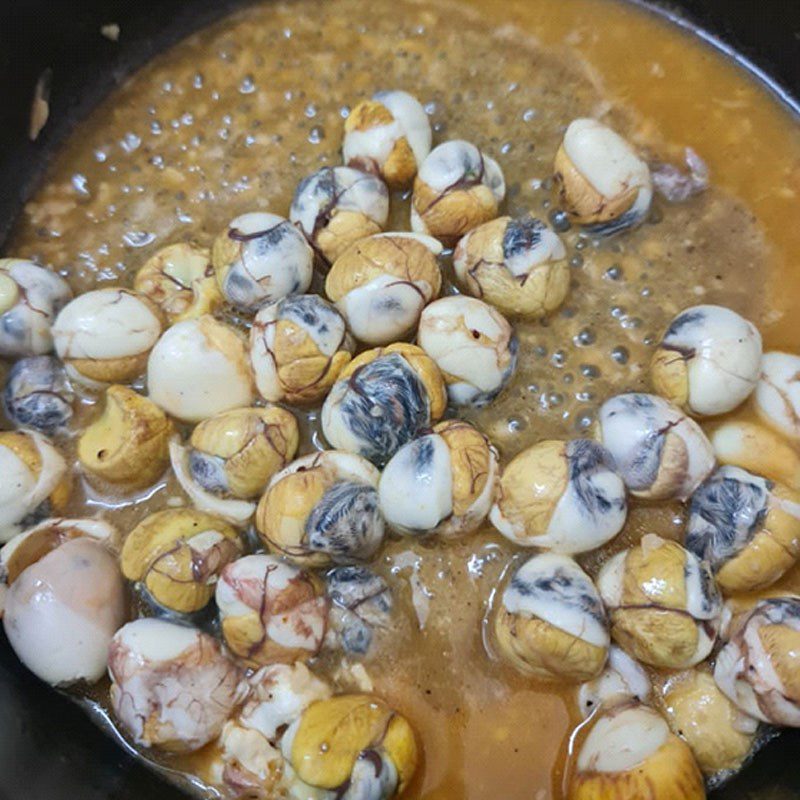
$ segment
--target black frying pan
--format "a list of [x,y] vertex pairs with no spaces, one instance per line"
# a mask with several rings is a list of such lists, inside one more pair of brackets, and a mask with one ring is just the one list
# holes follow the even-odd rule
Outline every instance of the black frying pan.
[[[237,0],[0,0],[0,248],[17,211],[33,189],[51,152],[81,117],[120,80],[152,55],[193,30],[223,15]],[[136,764],[119,746],[100,732],[70,700],[47,688],[20,666],[0,633],[0,800],[167,800],[181,795]],[[747,58],[744,66],[754,71],[791,105],[791,94],[800,95],[800,4],[795,0],[685,0],[671,5],[690,28],[710,31],[719,37],[715,46],[734,47]],[[766,747],[742,774],[714,796],[720,800],[786,800],[800,798],[800,732],[789,731]],[[30,106],[35,83],[46,68],[52,69],[51,118],[38,140],[32,144],[27,137]],[[99,36],[101,25],[112,22],[121,25],[122,37],[116,44]]]

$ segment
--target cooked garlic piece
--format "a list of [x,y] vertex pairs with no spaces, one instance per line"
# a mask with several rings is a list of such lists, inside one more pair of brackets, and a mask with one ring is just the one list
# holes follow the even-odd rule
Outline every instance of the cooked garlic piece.
[[419,345],[435,362],[445,378],[449,400],[452,406],[485,406],[499,394],[512,378],[517,363],[518,341],[511,324],[495,309],[479,299],[463,296],[449,296],[433,302],[424,309],[420,317],[417,339]]
[[633,496],[651,500],[687,499],[711,472],[715,465],[713,450],[710,443],[696,422],[662,398],[650,394],[630,393],[615,396],[605,402],[599,411],[599,439],[611,454],[619,473]]
[[21,662],[40,679],[53,685],[62,685],[82,681],[95,682],[104,675],[109,644],[113,635],[125,619],[125,591],[114,552],[118,534],[109,524],[93,520],[72,520],[53,518],[10,540],[0,551],[0,570],[7,586],[3,622],[9,642]]
[[761,372],[755,391],[755,404],[757,412],[763,421],[794,442],[800,441],[800,356],[782,352],[769,352],[764,355],[761,365]]
[[160,308],[170,324],[212,313],[224,302],[216,281],[209,250],[192,243],[185,242],[169,245],[160,249],[138,270],[134,279],[134,289],[148,298]]
[[381,231],[387,223],[389,208],[389,195],[385,184],[375,176],[350,167],[339,166],[335,167],[324,167],[301,181],[298,185],[291,205],[290,220],[300,228],[319,256],[327,263],[333,263],[353,242]]
[[422,164],[415,180],[411,204],[411,227],[414,232],[432,235],[447,245],[455,245],[459,238],[472,229],[495,218],[506,191],[504,176],[498,163],[471,143],[461,140],[453,140],[439,145],[432,150]]
[[596,234],[609,235],[639,224],[647,217],[652,200],[652,179],[647,164],[638,157],[628,142],[615,132],[596,120],[584,118],[570,122],[555,158],[554,169],[562,204],[573,219]]
[[131,290],[118,287],[93,290],[80,295],[66,305],[57,316],[52,329],[56,352],[65,365],[70,378],[91,388],[102,388],[109,383],[129,383],[143,373],[150,353],[163,331],[163,317],[158,307],[147,297]]
[[24,259],[5,258],[0,260],[0,358],[14,358],[46,354],[53,350],[53,338],[51,327],[57,314],[72,297],[72,292],[65,280],[50,270]]
[[708,566],[676,542],[663,539],[654,534],[646,534],[638,545],[619,553],[604,563],[597,578],[597,585],[610,616],[612,638],[631,655],[645,664],[666,669],[684,669],[700,662],[710,654],[716,640],[722,606],[721,599]]
[[524,450],[506,465],[499,480],[497,496],[490,515],[491,522],[504,536],[515,543],[570,554],[585,552],[601,546],[618,534],[624,525],[627,514],[626,489],[608,452],[600,445],[590,440],[578,439],[569,441],[544,441]]
[[651,695],[652,689],[650,679],[643,667],[623,650],[615,645],[610,645],[608,653],[608,660],[605,668],[599,676],[582,684],[578,691],[578,707],[584,718],[588,717],[602,708],[606,710],[618,705],[627,705],[634,701],[638,703],[646,703]]
[[419,167],[430,151],[432,138],[431,127],[426,113],[417,99],[403,90],[379,91],[370,100],[362,101],[352,109],[345,122],[345,133],[342,145],[343,162],[348,166],[378,175],[392,188],[401,188],[409,185],[413,180]]
[[410,441],[441,418],[446,406],[446,393],[443,378],[434,361],[421,348],[408,344],[398,343],[364,352],[358,356],[343,370],[324,403],[321,416],[323,433],[333,447],[361,455],[377,464],[383,464],[404,444]]
[[691,414],[702,416],[718,415],[732,410],[744,402],[756,387],[761,366],[762,350],[761,336],[753,325],[734,311],[720,306],[702,305],[686,309],[672,320],[652,358],[651,376],[656,393]]
[[309,294],[288,297],[262,308],[255,317],[250,335],[250,358],[258,391],[266,401],[307,405],[316,403],[326,395],[352,357],[354,345],[342,314],[322,297]]
[[378,506],[378,470],[364,458],[351,453],[336,451],[322,451],[299,458],[273,477],[259,503],[256,515],[256,527],[264,543],[272,552],[283,555],[299,564],[315,567],[326,566],[332,563],[349,563],[371,560],[383,543],[384,521]]
[[73,415],[74,394],[67,380],[64,368],[60,361],[52,356],[41,355],[22,358],[14,363],[8,373],[3,394],[3,405],[7,416],[16,426],[35,429],[47,435],[65,427]]
[[381,476],[379,492],[381,510],[390,526],[399,532],[412,535],[437,534],[444,536],[457,536],[474,531],[486,518],[493,498],[498,474],[498,453],[483,433],[462,420],[448,420],[435,425],[432,431],[402,446],[388,462]]
[[608,655],[609,636],[605,611],[599,595],[589,576],[568,556],[550,553],[530,557],[515,569],[494,610],[493,630],[499,655],[521,672],[541,680],[582,682],[593,679],[601,673]]
[[528,317],[541,317],[558,308],[568,295],[570,283],[570,270],[566,258],[566,249],[559,236],[539,219],[527,215],[514,218],[505,216],[483,224],[468,232],[458,243],[453,258],[455,273],[460,286],[471,295],[487,302],[505,314]]
[[244,341],[238,331],[208,316],[176,323],[164,333],[154,347],[147,363],[147,385],[150,399],[172,416],[187,422],[199,422],[220,412],[252,404],[255,398],[255,387]]
[[271,213],[252,212],[238,216],[229,223],[226,230],[216,238],[212,252],[212,261],[219,287],[225,298],[234,305],[246,311],[254,311],[264,304],[274,302],[286,296],[303,293],[309,288],[313,274],[313,252],[300,231],[289,220]]
[[717,470],[692,496],[685,546],[712,567],[719,587],[726,593],[749,592],[764,588],[777,580],[796,563],[800,554],[800,493],[736,467],[724,466]]
[[325,291],[343,315],[356,339],[369,345],[384,345],[402,339],[416,328],[422,308],[439,294],[441,287],[441,273],[437,258],[443,248],[435,238],[415,234],[403,233],[385,233],[367,237],[350,246],[334,263],[326,279]]
[[278,661],[287,662],[310,659],[318,653],[324,640],[327,625],[328,603],[319,580],[314,575],[271,555],[249,555],[230,563],[223,569],[216,587],[216,601],[219,612],[223,637],[229,650],[250,667],[268,664]]
[[120,558],[122,571],[127,580],[140,582],[151,599],[161,607],[179,613],[193,613],[205,607],[214,595],[215,585],[223,568],[242,554],[242,544],[238,533],[221,519],[191,508],[176,508],[162,510],[149,515],[138,524],[125,539]]
[[143,618],[128,623],[119,629],[112,639],[108,655],[108,669],[111,680],[110,699],[116,717],[136,744],[146,748],[154,747],[171,752],[189,752],[197,750],[217,737],[246,690],[240,671],[223,653],[216,640],[200,630],[154,618]]

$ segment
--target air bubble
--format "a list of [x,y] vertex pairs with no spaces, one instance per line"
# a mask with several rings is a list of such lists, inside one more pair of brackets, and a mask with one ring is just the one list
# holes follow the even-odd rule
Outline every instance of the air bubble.
[[552,226],[557,232],[562,233],[569,231],[571,228],[571,223],[568,214],[562,210],[554,210],[549,215],[549,219]]
[[600,377],[601,373],[599,369],[596,365],[590,364],[580,364],[580,371],[583,376],[590,379],[595,379]]
[[314,103],[310,103],[305,106],[304,112],[305,116],[310,119],[316,117],[318,110]]
[[616,281],[621,279],[624,275],[622,268],[619,264],[614,264],[608,268],[604,274],[605,278]]
[[592,344],[596,341],[596,336],[592,330],[584,327],[573,339],[574,343],[579,346],[588,346]]
[[323,126],[315,126],[311,128],[308,137],[308,141],[313,144],[318,144],[325,138],[325,134]]
[[611,356],[613,360],[617,363],[621,365],[627,364],[629,357],[629,352],[627,348],[623,346],[616,346],[611,352]]

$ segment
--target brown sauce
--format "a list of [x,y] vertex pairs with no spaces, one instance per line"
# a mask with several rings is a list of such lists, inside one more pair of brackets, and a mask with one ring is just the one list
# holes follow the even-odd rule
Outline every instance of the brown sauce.
[[[300,0],[247,9],[181,43],[139,72],[102,104],[68,141],[17,224],[7,252],[38,259],[62,271],[79,292],[97,285],[131,284],[133,274],[158,247],[191,238],[207,245],[230,218],[247,210],[266,209],[286,216],[296,182],[323,164],[338,164],[343,113],[378,88],[405,88],[429,106],[436,140],[471,139],[501,163],[509,185],[507,212],[550,213],[552,160],[566,123],[578,116],[603,116],[654,160],[680,163],[684,146],[691,146],[710,164],[712,186],[706,193],[679,206],[659,201],[652,221],[636,231],[605,243],[565,233],[574,269],[572,293],[561,310],[544,322],[520,323],[521,361],[513,384],[494,405],[470,416],[499,446],[504,459],[538,440],[587,433],[600,402],[617,391],[646,388],[649,353],[667,320],[683,307],[706,301],[730,306],[758,324],[768,346],[800,350],[800,269],[800,227],[794,224],[800,187],[800,130],[795,119],[744,72],[705,45],[654,16],[614,0],[428,0],[338,0],[334,3]],[[378,693],[409,715],[420,734],[426,757],[409,798],[540,800],[560,796],[559,774],[567,737],[577,720],[572,687],[544,686],[519,676],[488,656],[481,631],[490,596],[517,549],[489,529],[460,542],[390,541],[377,565],[394,587],[407,621],[366,665]],[[72,510],[78,516],[104,511],[124,530],[182,493],[172,481],[135,498],[114,496],[83,481]],[[680,506],[634,504],[625,530],[612,545],[581,560],[592,572],[605,557],[650,531],[680,537],[685,517]],[[389,229],[408,228],[408,199],[397,195]],[[416,571],[417,600],[428,606],[425,626],[419,631],[409,578]],[[800,589],[800,569],[779,584]],[[78,426],[96,412],[88,396]],[[319,428],[311,413],[305,447]],[[200,769],[200,757],[173,766]]]

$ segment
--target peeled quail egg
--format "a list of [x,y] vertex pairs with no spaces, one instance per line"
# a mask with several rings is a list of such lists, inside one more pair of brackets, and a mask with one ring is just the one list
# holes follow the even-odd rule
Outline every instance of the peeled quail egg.
[[468,231],[496,217],[506,189],[503,173],[496,161],[485,154],[474,145],[462,140],[454,140],[439,145],[430,152],[420,167],[414,185],[411,208],[411,227],[416,233],[428,234],[452,246]]
[[758,725],[756,720],[740,712],[736,707],[719,689],[710,673],[696,669],[672,676],[666,683],[662,694],[661,703],[665,716],[673,732],[688,743],[703,773],[708,776],[714,776],[739,769],[752,750]]
[[134,281],[134,290],[147,297],[161,309],[170,324],[212,313],[224,302],[216,281],[209,250],[192,243],[185,242],[169,245],[160,249],[137,271]]
[[800,493],[736,467],[724,466],[717,470],[693,495],[686,535],[686,547],[712,566],[719,587],[726,593],[747,592],[763,588],[773,583],[795,564],[800,554]]
[[571,554],[589,551],[606,543],[619,533],[625,522],[627,514],[626,489],[608,452],[600,445],[590,440],[579,439],[568,441],[543,441],[521,452],[503,470],[490,518],[493,524],[502,534],[515,543]]
[[238,216],[230,222],[227,228],[215,241],[212,253],[212,260],[220,290],[227,300],[236,306],[248,311],[254,311],[262,305],[276,301],[288,295],[301,294],[309,288],[313,274],[313,252],[300,231],[285,218],[266,212],[253,212]]
[[301,564],[316,567],[371,559],[382,544],[384,533],[384,521],[378,507],[378,470],[366,460],[351,453],[336,451],[322,451],[299,458],[273,477],[259,503],[256,515],[256,527],[263,541],[270,550]]
[[677,499],[686,500],[711,472],[715,464],[713,448],[698,424],[662,398],[650,394],[630,393],[615,396],[604,403],[599,412],[599,439],[610,453],[622,478],[631,493],[638,497],[654,500]]
[[561,202],[574,220],[597,234],[608,235],[639,224],[645,219],[650,208],[653,193],[651,176],[647,164],[638,157],[628,142],[615,132],[595,119],[576,119],[569,125],[555,159],[555,178],[560,190]]
[[379,487],[380,507],[389,525],[399,532],[413,535],[432,534],[451,536],[472,532],[484,521],[491,505],[498,476],[498,453],[483,433],[462,420],[447,420],[436,425],[431,432],[403,445],[388,462],[381,476]]
[[74,394],[68,383],[63,366],[54,356],[33,356],[18,360],[12,366],[8,374],[3,395],[3,403],[7,417],[17,426],[35,429],[43,433],[49,434],[65,426],[73,416]]
[[583,717],[588,717],[600,708],[608,709],[617,705],[647,702],[652,690],[650,680],[644,668],[620,648],[611,644],[608,653],[608,660],[605,668],[598,677],[581,685],[578,692],[578,706]]
[[326,592],[331,602],[329,620],[336,642],[348,655],[365,656],[370,650],[376,633],[392,630],[391,619],[393,600],[389,586],[382,577],[363,566],[342,566],[331,570],[326,577]]
[[238,533],[221,519],[191,508],[176,508],[162,510],[149,515],[138,524],[125,539],[120,559],[123,574],[129,581],[139,581],[153,600],[164,608],[180,613],[192,613],[204,608],[214,595],[215,585],[223,568],[241,554],[242,546]]
[[260,310],[254,320],[250,336],[250,357],[258,390],[262,397],[269,401],[302,404],[315,403],[325,396],[344,368],[351,360],[354,347],[344,319],[338,310],[318,295],[298,295],[285,298]]
[[0,535],[0,543],[8,541],[43,515],[60,510],[68,498],[71,485],[65,460],[54,446],[44,436],[32,431],[22,432],[0,432]]
[[105,523],[93,520],[50,519],[11,540],[0,552],[0,568],[8,585],[3,622],[10,644],[24,665],[42,680],[54,685],[66,684],[81,680],[96,682],[105,672],[108,647],[113,634],[124,621],[125,607],[124,587],[113,550],[117,537],[116,531]]
[[321,413],[323,433],[333,447],[362,455],[377,464],[385,463],[402,445],[414,438],[443,416],[446,403],[445,385],[440,372],[433,360],[417,346],[399,343],[365,352],[356,357],[343,371],[325,401]]
[[761,336],[752,324],[730,309],[712,305],[702,305],[683,310],[669,325],[653,357],[651,365],[651,377],[656,392],[688,413],[704,416],[716,415],[731,411],[747,399],[754,389],[758,380],[762,354]]
[[126,484],[131,487],[149,486],[163,474],[169,464],[168,442],[174,431],[174,426],[159,407],[149,399],[124,386],[115,385],[108,388],[105,393],[105,406],[101,416],[84,429],[78,440],[77,454],[82,467],[90,474],[116,484]]
[[418,761],[418,751],[415,734],[408,721],[375,696],[356,694],[337,696],[311,704],[285,733],[281,743],[282,751],[299,779],[310,787],[329,790],[348,800],[385,800],[401,795],[415,773]]
[[299,226],[312,246],[325,262],[331,263],[355,241],[381,231],[387,222],[389,210],[389,196],[385,184],[377,177],[350,167],[324,167],[301,181],[296,189],[290,212],[290,220]]
[[689,746],[671,731],[666,722],[657,712],[645,705],[619,705],[600,715],[583,741],[570,774],[566,800],[644,800],[705,800],[705,791],[703,778]]
[[437,258],[443,248],[435,238],[415,234],[403,233],[385,233],[365,238],[350,246],[334,263],[326,279],[325,292],[344,316],[353,335],[360,341],[373,345],[388,344],[404,337],[416,328],[420,314],[425,305],[438,295],[441,288],[441,273]]
[[717,656],[714,673],[716,684],[737,707],[750,716],[769,724],[800,727],[800,599],[796,597],[776,597],[760,601],[751,611],[736,619],[728,641]]
[[314,575],[271,555],[249,555],[230,563],[223,569],[216,587],[216,602],[219,609],[223,637],[229,650],[249,666],[263,665],[278,661],[289,662],[309,659],[317,654],[324,640],[327,622],[328,606],[321,584]]
[[781,352],[769,352],[764,355],[761,364],[761,372],[755,391],[755,401],[756,409],[761,419],[782,434],[793,441],[800,441],[800,356]]
[[54,348],[51,326],[55,317],[72,296],[71,289],[65,280],[50,270],[23,259],[8,258],[0,260],[0,357],[9,358],[46,354]]
[[342,148],[343,160],[347,166],[378,175],[392,188],[402,188],[410,184],[431,148],[432,134],[428,117],[418,100],[404,91],[395,90],[377,92],[370,100],[361,102],[352,109],[345,123],[345,132]]
[[251,405],[254,399],[255,389],[244,340],[236,330],[208,316],[176,323],[164,333],[153,348],[147,366],[147,382],[150,399],[172,416],[187,422],[197,422],[229,409]]
[[639,545],[616,554],[604,564],[597,578],[597,586],[609,612],[612,638],[630,654],[644,663],[664,669],[683,669],[697,664],[709,655],[716,640],[721,610],[721,600],[708,566],[676,542],[663,539],[654,534],[646,534]]
[[482,407],[495,398],[510,381],[517,363],[518,341],[513,329],[506,319],[494,308],[478,299],[464,296],[449,296],[433,302],[424,309],[420,317],[417,339],[419,346],[436,362],[446,381],[449,400],[452,405]]
[[69,378],[92,388],[100,388],[110,383],[129,383],[144,371],[151,350],[158,340],[163,328],[163,319],[159,308],[147,297],[125,288],[103,288],[82,294],[67,304],[57,316],[52,329],[57,354],[65,364]]
[[501,217],[471,230],[459,242],[454,252],[453,263],[458,283],[466,292],[494,306],[505,314],[532,317],[540,317],[558,308],[567,296],[570,284],[570,271],[566,258],[566,249],[559,236],[539,219],[527,215],[516,218]]
[[190,752],[200,748],[217,737],[246,689],[242,684],[240,670],[224,655],[215,638],[197,629],[154,618],[144,618],[128,623],[119,629],[112,639],[108,654],[108,669],[111,680],[110,699],[114,714],[135,743],[146,748],[154,747],[173,752]]
[[597,677],[605,666],[609,644],[609,636],[605,611],[597,591],[589,576],[568,556],[546,553],[529,558],[514,571],[496,606],[493,628],[499,655],[521,672],[543,680],[581,682]]

